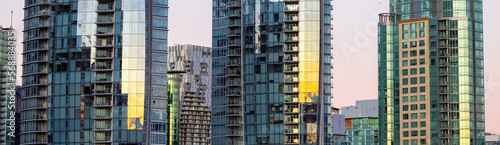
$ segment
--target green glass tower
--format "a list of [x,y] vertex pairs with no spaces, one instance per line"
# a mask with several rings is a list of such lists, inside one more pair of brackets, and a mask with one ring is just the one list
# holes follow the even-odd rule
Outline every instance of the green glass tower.
[[271,145],[294,144],[329,144],[331,112],[330,100],[331,96],[331,5],[330,0],[274,0],[256,1],[234,0],[213,0],[213,24],[212,107],[212,144],[216,145],[231,144],[244,144],[248,145],[267,144]]
[[390,13],[380,14],[379,33],[379,113],[380,144],[386,145],[397,144],[446,144],[485,145],[484,87],[483,36],[482,0],[394,0],[390,0]]

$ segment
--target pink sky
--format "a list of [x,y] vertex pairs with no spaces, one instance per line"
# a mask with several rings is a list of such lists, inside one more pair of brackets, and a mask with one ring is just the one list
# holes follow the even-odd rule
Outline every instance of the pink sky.
[[[333,24],[335,29],[333,33],[334,58],[334,106],[338,107],[343,106],[354,105],[356,100],[373,99],[377,99],[377,72],[377,31],[376,27],[378,19],[377,14],[383,12],[388,12],[388,0],[339,0],[334,0]],[[496,8],[500,5],[500,1],[496,0],[484,0],[484,38],[485,57],[486,127],[485,131],[500,134],[500,125],[495,120],[500,120],[500,116],[495,112],[500,111],[500,98],[498,94],[500,94],[500,56],[500,49],[494,46],[494,42],[500,40],[500,28],[497,26],[500,21],[500,9]],[[211,17],[212,13],[211,8],[212,0],[170,0],[169,21],[169,44],[193,44],[205,46],[211,46]],[[0,9],[0,25],[5,27],[10,25],[10,11],[15,10],[15,18],[14,27],[21,30],[23,25],[22,21],[23,15],[22,9],[24,0],[14,0],[2,2],[2,9]],[[17,48],[22,49],[21,44]],[[378,1],[383,3],[378,5]],[[22,36],[17,39],[22,40]]]

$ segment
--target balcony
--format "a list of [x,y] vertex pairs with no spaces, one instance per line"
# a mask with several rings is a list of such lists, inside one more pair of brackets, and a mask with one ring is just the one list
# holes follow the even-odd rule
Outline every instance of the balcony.
[[284,72],[298,72],[299,70],[298,66],[285,66],[284,68]]
[[284,81],[285,82],[298,82],[299,80],[298,76],[296,75],[287,75],[289,76],[285,76]]
[[112,90],[111,92],[111,85],[96,85],[96,87],[94,91],[94,94],[98,95],[102,94],[106,95],[104,94],[111,94]]
[[299,113],[299,108],[287,108],[289,109],[285,109],[285,113],[295,113],[293,114],[298,113]]
[[296,25],[285,25],[284,30],[285,32],[290,31],[299,31],[299,27]]
[[228,43],[228,47],[237,47],[241,46],[241,40],[237,39],[235,40],[230,40]]
[[102,106],[104,107],[113,105],[111,103],[111,98],[101,97],[96,97],[96,100],[94,100],[94,106]]
[[44,77],[34,80],[26,80],[28,79],[23,80],[23,87],[32,86],[45,85],[43,86],[48,85],[48,82],[46,77]]
[[99,36],[106,36],[113,35],[114,33],[114,31],[113,27],[98,27],[96,31],[96,35]]
[[297,128],[287,128],[286,130],[285,128],[285,133],[288,134],[298,134],[299,133],[299,129]]
[[113,59],[113,55],[112,50],[107,50],[105,51],[99,50],[95,53],[94,54],[94,59]]
[[286,15],[284,19],[285,22],[289,21],[287,22],[293,22],[297,21],[298,23],[299,17],[298,19],[298,15]]
[[241,10],[230,10],[230,11],[226,13],[226,16],[230,18],[234,18],[241,17]]
[[46,62],[48,62],[48,55],[35,55],[31,57],[25,57],[23,60],[23,64],[21,65],[25,65],[33,63]]
[[243,111],[233,111],[229,110],[231,111],[226,112],[225,116],[242,116],[243,115]]
[[99,4],[97,10],[98,13],[105,13],[114,12],[114,7],[113,5],[115,4],[111,3],[107,3],[103,4]]
[[230,28],[241,27],[241,20],[230,20],[228,26]]
[[243,122],[244,121],[238,120],[228,120],[227,124],[224,126],[239,126],[237,127],[242,126]]
[[96,132],[95,135],[95,142],[111,142],[111,132]]
[[235,49],[233,50],[229,50],[227,56],[230,57],[239,57],[241,54],[241,49]]
[[94,117],[97,118],[103,118],[103,119],[107,118],[111,118],[111,109],[102,109],[96,108],[95,110]]
[[298,42],[299,40],[298,36],[286,36],[285,38],[285,42]]
[[241,96],[241,92],[238,88],[237,90],[229,90],[226,95],[228,97],[237,97]]
[[299,55],[285,55],[284,60],[286,62],[298,62],[299,61],[298,56]]
[[113,69],[112,64],[111,62],[97,62],[94,66],[93,70],[96,71],[111,71]]
[[243,136],[243,131],[233,130],[229,130],[226,132],[226,136]]
[[298,46],[286,45],[288,46],[286,46],[282,49],[285,49],[282,51],[287,52],[298,52],[299,51]]
[[241,80],[240,79],[236,79],[234,80],[229,80],[226,85],[226,86],[233,87],[237,86],[241,86]]
[[299,139],[285,139],[285,144],[299,144]]
[[98,16],[96,23],[97,24],[112,24],[114,23],[114,19],[113,15],[105,15],[101,16]]
[[298,96],[290,97],[292,96],[285,96],[285,103],[299,103],[299,99]]
[[229,69],[228,72],[227,76],[240,76],[241,74],[241,73],[240,69]]
[[300,123],[299,118],[287,118],[285,122],[285,123],[292,124],[296,124]]
[[228,1],[226,6],[229,8],[237,8],[241,7],[241,2],[239,1]]
[[240,100],[230,100],[224,105],[229,107],[234,106],[232,107],[237,106],[241,106],[242,105],[242,101]]
[[299,87],[297,86],[285,86],[284,88],[284,92],[287,93],[298,93],[299,91]]
[[96,44],[95,48],[96,47],[113,47],[114,43],[113,44],[113,39],[97,39]]
[[46,43],[44,44],[40,44],[39,47],[29,47],[31,48],[25,47],[23,49],[23,53],[21,54],[24,54],[35,51],[48,51],[48,44]]
[[286,6],[285,4],[284,11],[287,12],[298,12],[299,10],[299,5],[297,4],[287,4]]
[[111,130],[111,123],[110,121],[96,120],[94,126],[93,125],[94,130]]
[[29,138],[25,136],[21,136],[20,142],[23,144],[48,144],[48,140],[46,136],[44,135],[36,134],[36,136],[33,136]]
[[51,4],[51,0],[37,0],[35,1],[26,1],[25,5],[26,9],[28,7],[39,5],[47,5]]
[[231,59],[233,60],[229,60],[229,63],[228,61],[227,66],[231,67],[234,66],[240,66],[241,64],[239,59]]

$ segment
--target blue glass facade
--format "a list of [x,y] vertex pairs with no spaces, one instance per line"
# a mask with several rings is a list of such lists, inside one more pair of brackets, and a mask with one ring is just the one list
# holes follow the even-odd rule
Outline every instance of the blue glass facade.
[[[155,135],[151,136],[151,144],[165,144],[165,132],[164,128],[166,107],[158,106],[154,102],[166,101],[166,70],[149,68],[165,68],[150,66],[162,65],[166,66],[167,35],[166,31],[167,7],[167,0],[153,0],[152,19],[148,19],[147,0],[67,0],[63,1],[53,0],[25,0],[25,30],[23,54],[25,59],[23,66],[23,86],[21,90],[21,104],[25,104],[21,109],[21,144],[144,144],[148,133],[147,120],[151,120],[151,130]],[[152,46],[152,52],[147,51],[148,46]],[[147,108],[152,108],[150,112]]]
[[[330,14],[331,6],[330,1],[315,0],[311,1],[292,0],[278,1],[251,1],[229,0],[213,0],[213,45],[212,120],[212,144],[330,144],[330,120],[331,76]],[[231,102],[244,102],[238,105]]]

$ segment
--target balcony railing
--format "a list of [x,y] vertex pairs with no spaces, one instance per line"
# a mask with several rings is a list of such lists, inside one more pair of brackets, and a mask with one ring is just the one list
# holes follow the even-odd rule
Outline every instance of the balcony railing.
[[299,129],[297,128],[287,128],[289,129],[285,129],[285,133],[299,133]]
[[110,23],[114,22],[113,17],[114,16],[98,16],[97,21],[98,22],[106,23]]
[[284,69],[284,71],[291,72],[295,72],[299,70],[298,67],[293,66],[295,67],[287,66],[285,66]]
[[298,21],[299,20],[297,15],[289,15],[285,16],[285,21]]
[[230,50],[228,51],[228,55],[237,56],[241,55],[241,49],[236,49],[234,50]]
[[111,3],[107,4],[99,4],[98,7],[98,11],[112,11],[114,9],[113,4],[114,3]]
[[299,51],[298,46],[285,46],[283,51],[285,52],[294,51]]
[[285,97],[285,102],[299,102],[299,98],[297,97]]
[[114,44],[112,39],[97,39],[96,44],[96,46],[113,46]]
[[298,82],[299,80],[297,76],[285,76],[285,82]]
[[98,27],[96,33],[97,34],[113,34],[114,32],[113,31],[113,27]]
[[111,50],[107,51],[98,51],[95,53],[95,57],[98,58],[109,57],[113,57],[112,54],[113,54]]
[[299,61],[298,56],[285,56],[284,60],[287,61]]
[[285,37],[285,41],[298,41],[299,40],[298,36],[287,36],[289,37]]
[[233,69],[235,70],[230,70],[228,71],[228,75],[240,75],[241,73],[240,69]]

